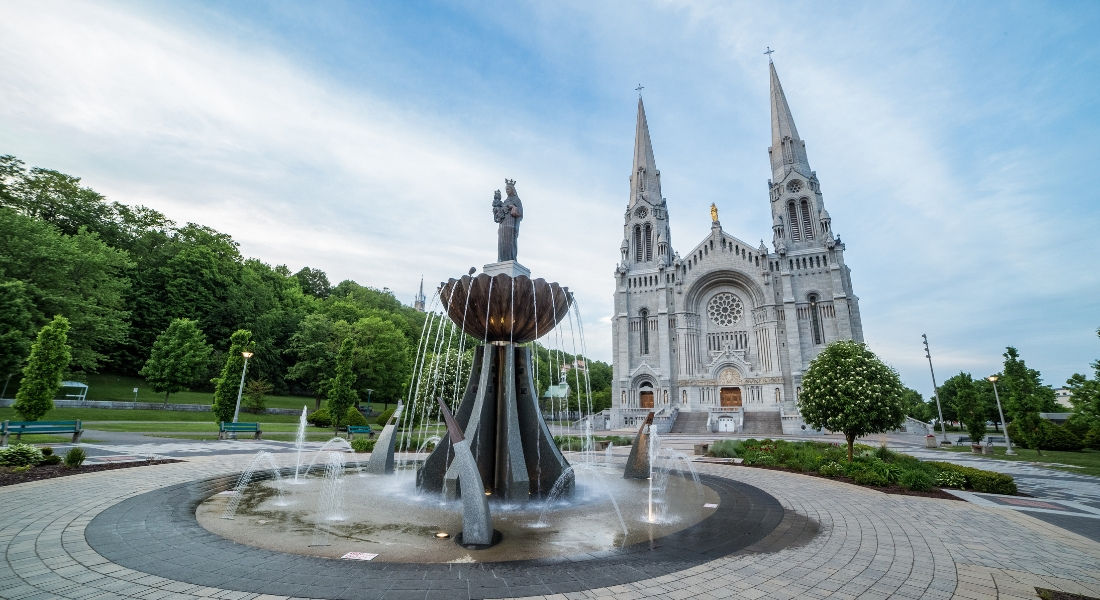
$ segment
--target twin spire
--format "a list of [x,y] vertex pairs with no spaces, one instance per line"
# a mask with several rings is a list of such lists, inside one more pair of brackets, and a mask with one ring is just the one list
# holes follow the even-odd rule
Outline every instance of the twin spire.
[[654,206],[659,205],[663,200],[660,187],[660,177],[656,165],[643,103],[639,95],[638,104],[633,169],[630,178],[630,197],[629,206],[632,207],[643,197]]
[[800,139],[787,101],[773,63],[769,59],[770,83],[770,103],[772,138],[772,144],[769,149],[774,181],[780,182],[791,169],[798,171],[805,177],[809,177],[811,173],[805,148],[805,143]]

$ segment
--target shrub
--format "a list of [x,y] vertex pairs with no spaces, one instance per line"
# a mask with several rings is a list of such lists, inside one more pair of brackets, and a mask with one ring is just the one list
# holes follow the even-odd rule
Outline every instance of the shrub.
[[1080,438],[1069,429],[1049,422],[1044,421],[1043,426],[1044,431],[1042,449],[1046,450],[1061,451],[1080,451],[1084,446]]
[[41,450],[29,444],[17,443],[5,448],[0,448],[0,464],[14,467],[31,466],[37,465],[43,460],[44,456]]
[[353,450],[358,453],[372,452],[375,446],[377,440],[360,437],[356,437],[350,442]]
[[368,421],[358,409],[353,406],[348,408],[344,422],[345,425],[363,426],[368,425]]
[[899,476],[898,481],[904,488],[914,491],[924,491],[932,488],[934,481],[931,475],[919,469],[905,471]]
[[824,463],[818,470],[818,472],[823,475],[829,477],[838,477],[846,475],[846,467],[842,463],[835,461]]
[[885,476],[870,468],[861,468],[855,470],[852,474],[853,480],[859,485],[882,486],[888,485],[889,483]]
[[933,462],[929,464],[939,470],[941,474],[948,472],[961,476],[963,483],[959,486],[957,478],[951,478],[950,482],[941,483],[941,477],[937,474],[936,481],[937,485],[959,488],[965,487],[977,492],[1013,495],[1017,494],[1017,487],[1012,477],[1008,475],[944,462]]
[[73,447],[66,454],[63,461],[66,466],[70,468],[76,468],[82,465],[86,458],[86,454],[82,448],[77,447]]
[[40,449],[43,455],[45,456],[49,456],[54,454],[53,448],[48,446],[45,446]]
[[737,450],[738,443],[730,440],[720,440],[711,444],[708,450],[708,455],[710,456],[724,458],[736,458],[739,456]]
[[762,452],[760,453],[756,453],[750,454],[744,458],[744,464],[752,466],[774,466],[778,464],[778,462],[775,456],[769,453]]
[[327,428],[332,424],[330,415],[327,408],[320,408],[307,415],[307,422],[317,427]]
[[56,465],[62,463],[62,458],[55,454],[50,454],[45,456],[44,456],[43,460],[38,464],[43,465]]
[[940,487],[946,487],[960,489],[964,488],[966,484],[966,478],[960,473],[952,471],[938,471],[933,479],[935,484]]
[[11,470],[14,473],[25,473],[31,470],[35,466],[30,464],[26,465],[12,467]]
[[376,423],[384,426],[390,418],[394,413],[397,407],[386,408],[382,413],[379,414],[375,420]]
[[262,413],[266,405],[266,400],[265,396],[271,393],[274,389],[273,385],[264,380],[256,379],[252,379],[247,382],[243,390],[244,402],[245,408],[251,412]]
[[876,460],[868,464],[868,469],[879,475],[889,484],[897,483],[903,471],[899,466],[885,462],[881,460]]
[[1088,431],[1083,440],[1084,446],[1091,449],[1100,450],[1100,424],[1094,424]]

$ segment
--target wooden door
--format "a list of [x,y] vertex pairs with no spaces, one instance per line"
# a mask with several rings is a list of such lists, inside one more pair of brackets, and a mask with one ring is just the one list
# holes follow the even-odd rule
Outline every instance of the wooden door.
[[738,407],[742,406],[741,389],[736,387],[725,387],[720,389],[720,407]]
[[641,391],[639,396],[640,404],[640,408],[647,408],[652,409],[654,406],[654,392],[650,391]]

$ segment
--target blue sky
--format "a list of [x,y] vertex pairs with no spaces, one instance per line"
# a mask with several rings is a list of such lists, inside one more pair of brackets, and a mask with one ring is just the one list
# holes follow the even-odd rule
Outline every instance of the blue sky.
[[746,241],[770,240],[766,45],[776,48],[775,63],[853,273],[868,344],[924,395],[932,391],[919,334],[928,332],[940,382],[963,369],[979,377],[998,370],[1004,346],[1012,345],[1055,386],[1100,356],[1100,278],[1096,264],[1100,204],[1092,174],[1100,146],[1100,2],[862,2],[858,3],[622,2],[322,2],[10,2],[0,3],[0,152],[75,175],[113,200],[157,208],[178,222],[197,221],[233,235],[246,255],[384,288],[410,303],[421,273],[429,286],[496,258],[489,202],[506,177],[515,179],[526,210],[518,256],[536,274],[572,287],[581,305],[588,349],[596,358],[609,359],[611,296],[632,158],[636,87],[641,82],[663,190],[669,204],[674,248],[685,253],[709,232],[709,203],[717,203],[725,230]]

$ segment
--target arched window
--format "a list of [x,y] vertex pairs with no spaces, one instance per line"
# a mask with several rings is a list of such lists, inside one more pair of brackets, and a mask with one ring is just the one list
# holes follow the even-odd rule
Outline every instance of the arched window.
[[787,206],[788,212],[788,220],[790,224],[791,237],[792,241],[800,241],[801,239],[799,222],[794,201],[790,201]]
[[646,223],[644,226],[645,254],[645,260],[650,262],[653,258],[652,237],[652,227],[650,223]]
[[801,199],[802,233],[803,237],[808,240],[814,238],[814,231],[811,220],[808,202],[806,199]]
[[640,322],[640,354],[645,355],[649,354],[649,344],[648,321],[648,309],[643,309],[639,311]]
[[641,262],[643,254],[641,231],[640,225],[634,225],[634,238],[635,258],[636,262]]
[[817,295],[812,294],[808,297],[810,304],[810,309],[811,325],[813,334],[814,344],[819,345],[823,343],[823,333],[821,328],[821,324],[819,316],[818,303],[818,299]]

